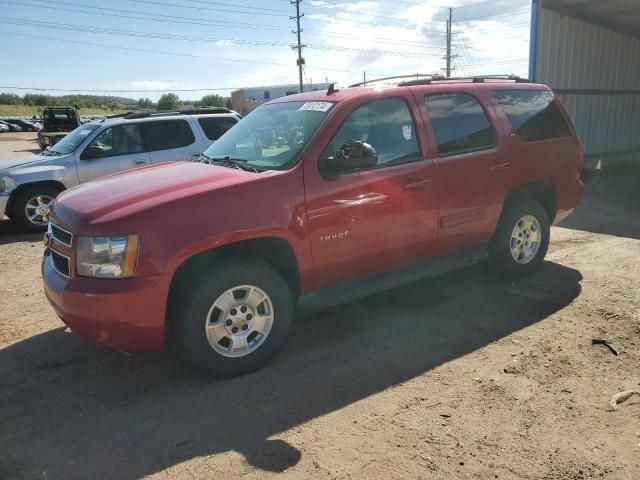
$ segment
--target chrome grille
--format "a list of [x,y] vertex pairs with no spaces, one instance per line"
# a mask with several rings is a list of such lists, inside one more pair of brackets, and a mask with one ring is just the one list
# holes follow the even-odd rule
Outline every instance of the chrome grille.
[[55,270],[62,275],[66,277],[70,277],[70,258],[53,250],[49,250],[52,258],[52,262]]
[[72,233],[50,222],[49,227],[52,238],[61,244],[66,246],[71,247],[72,240],[73,236]]

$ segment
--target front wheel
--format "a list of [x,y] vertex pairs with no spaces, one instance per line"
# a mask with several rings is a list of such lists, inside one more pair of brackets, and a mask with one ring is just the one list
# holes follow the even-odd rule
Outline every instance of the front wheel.
[[508,277],[515,278],[527,276],[533,273],[542,263],[549,245],[550,233],[550,224],[548,215],[545,209],[539,202],[528,198],[514,201],[506,205],[490,247],[491,259],[498,272]]
[[200,279],[196,288],[182,290],[191,292],[182,295],[187,297],[183,308],[174,310],[172,321],[178,347],[192,365],[210,375],[217,377],[235,377],[261,368],[275,356],[284,342],[291,327],[293,316],[293,300],[289,286],[282,276],[269,265],[257,260],[222,261],[213,267],[207,278]]
[[55,199],[60,192],[54,187],[47,185],[28,187],[17,193],[11,213],[11,219],[19,230],[26,232],[40,232],[46,230],[51,207]]

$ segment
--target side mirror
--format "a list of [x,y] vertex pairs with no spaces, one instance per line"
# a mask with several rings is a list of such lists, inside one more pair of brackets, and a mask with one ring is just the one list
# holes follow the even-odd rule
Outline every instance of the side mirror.
[[90,146],[84,150],[81,157],[83,160],[87,160],[100,158],[104,156],[104,152],[103,151],[100,147],[94,146]]
[[378,157],[374,148],[369,144],[362,141],[351,141],[342,145],[334,155],[335,156],[322,159],[322,166],[327,174],[334,177],[341,173],[373,167],[377,165]]

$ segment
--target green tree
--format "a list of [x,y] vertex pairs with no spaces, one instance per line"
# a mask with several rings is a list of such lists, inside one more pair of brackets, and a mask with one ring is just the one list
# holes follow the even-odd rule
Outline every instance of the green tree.
[[170,110],[174,109],[178,106],[180,101],[178,96],[173,93],[168,93],[162,95],[158,101],[157,106],[157,110]]
[[149,109],[153,107],[153,102],[148,98],[140,98],[137,102],[137,107],[141,109]]
[[21,103],[21,99],[18,95],[14,94],[6,93],[1,93],[0,96],[0,104],[7,105],[12,105],[19,104]]
[[215,94],[211,94],[209,95],[203,96],[199,103],[201,106],[222,107],[226,107],[226,102],[225,98],[219,95]]

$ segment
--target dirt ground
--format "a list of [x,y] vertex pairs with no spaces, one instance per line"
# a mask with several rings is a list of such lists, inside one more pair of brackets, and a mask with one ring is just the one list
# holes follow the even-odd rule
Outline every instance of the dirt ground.
[[[127,356],[84,341],[64,328],[44,299],[40,280],[41,235],[16,235],[5,221],[0,228],[0,479],[266,478],[279,474],[284,478],[459,479],[640,479],[640,396],[632,397],[613,410],[608,404],[613,394],[625,390],[640,390],[640,176],[638,171],[607,172],[601,183],[589,191],[579,209],[561,227],[554,227],[548,260],[534,277],[513,282],[496,278],[482,265],[454,272],[327,311],[300,317],[283,352],[263,370],[235,380],[215,381],[193,372],[170,354]],[[0,135],[0,150],[29,151],[33,142],[6,143]],[[609,339],[622,352],[617,357],[604,346],[591,344],[593,338]]]
[[1,160],[8,160],[31,155],[40,152],[41,150],[38,145],[37,138],[37,133],[31,132],[7,132],[5,133],[0,133],[0,170],[2,166]]

